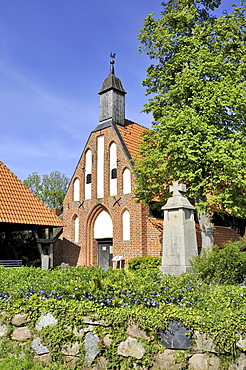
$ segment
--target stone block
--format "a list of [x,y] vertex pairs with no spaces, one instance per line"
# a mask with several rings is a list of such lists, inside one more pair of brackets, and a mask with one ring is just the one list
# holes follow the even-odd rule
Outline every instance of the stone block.
[[42,344],[40,339],[41,338],[37,337],[32,341],[31,346],[31,347],[37,355],[44,355],[49,353],[50,352],[48,348],[46,346]]
[[145,331],[139,328],[137,324],[133,321],[130,321],[127,330],[127,334],[132,337],[134,338],[137,337],[145,339],[150,339],[150,337],[148,337]]
[[239,338],[239,339],[236,343],[237,347],[244,351],[246,351],[246,337],[243,337],[241,334]]
[[13,317],[11,321],[12,325],[19,327],[24,325],[28,323],[29,321],[30,323],[30,319],[27,316],[27,315],[23,313],[18,313],[20,314],[17,314]]
[[112,339],[108,333],[103,339],[103,342],[106,347],[110,347],[111,343],[112,343]]
[[171,320],[168,325],[168,327],[163,330],[159,330],[159,333],[161,337],[161,340],[165,347],[171,349],[182,349],[180,350],[188,349],[191,345],[191,338],[190,340],[191,335],[190,331],[180,322],[175,320]]
[[0,338],[6,336],[8,331],[7,325],[3,323],[1,323],[0,326]]
[[46,364],[49,364],[50,363],[52,359],[51,360],[51,355],[49,354],[46,354],[42,355],[35,355],[33,358],[34,361],[41,361]]
[[91,332],[87,332],[85,336],[84,346],[85,352],[85,362],[87,366],[91,364],[99,353],[99,339],[97,335]]
[[75,336],[79,338],[83,338],[85,334],[84,329],[80,328],[82,329],[77,329],[75,326],[72,331]]
[[209,352],[218,353],[212,339],[208,336],[206,334],[200,333],[197,331],[193,334],[195,334],[195,343],[193,348],[192,349],[193,351],[198,352]]
[[30,337],[31,339],[31,333],[30,329],[26,326],[24,327],[19,327],[15,329],[14,330],[11,335],[12,340],[21,341],[27,341]]
[[246,355],[243,353],[241,353],[234,364],[233,363],[232,370],[246,370]]
[[105,357],[102,356],[97,359],[97,363],[93,365],[90,369],[91,370],[103,370],[107,369],[108,361]]
[[126,340],[126,341],[120,343],[118,347],[118,355],[120,355],[126,357],[133,357],[139,359],[140,359],[144,356],[145,350],[142,344],[143,343],[138,342],[137,339],[130,337],[129,336]]
[[76,342],[70,345],[68,344],[63,346],[61,352],[66,356],[79,356],[79,344],[80,343]]
[[207,354],[194,354],[189,360],[188,370],[219,370],[221,369],[220,365],[220,361],[219,358],[214,355],[210,356]]
[[175,356],[177,351],[168,349],[166,349],[163,353],[159,353],[154,356],[154,363],[152,367],[149,369],[154,370],[179,370],[183,369],[183,364],[181,364],[175,363]]
[[35,328],[36,330],[41,331],[43,327],[49,326],[53,326],[57,324],[57,320],[51,313],[47,313],[42,315],[41,316],[38,322],[36,323]]

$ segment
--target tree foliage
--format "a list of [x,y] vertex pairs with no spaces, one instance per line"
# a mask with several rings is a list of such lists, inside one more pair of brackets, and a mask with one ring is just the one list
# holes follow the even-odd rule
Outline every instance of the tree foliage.
[[58,171],[54,171],[47,175],[40,175],[36,172],[34,172],[30,175],[28,177],[24,182],[49,208],[62,208],[62,203],[68,186],[69,180],[67,176]]
[[142,45],[140,50],[146,53],[153,62],[147,69],[147,76],[143,83],[150,97],[143,110],[154,115],[153,129],[145,133],[141,147],[141,159],[136,163],[135,167],[138,174],[136,194],[140,201],[149,202],[155,198],[165,200],[168,196],[168,185],[174,180],[181,180],[187,184],[188,196],[200,211],[207,215],[216,206],[220,211],[244,217],[246,208],[246,148],[245,127],[246,105],[246,22],[244,14],[246,7],[232,8],[232,13],[217,17],[213,15],[214,8],[218,7],[221,1],[189,0],[170,0],[162,4],[164,9],[159,19],[154,19],[153,14],[147,17],[139,36]]

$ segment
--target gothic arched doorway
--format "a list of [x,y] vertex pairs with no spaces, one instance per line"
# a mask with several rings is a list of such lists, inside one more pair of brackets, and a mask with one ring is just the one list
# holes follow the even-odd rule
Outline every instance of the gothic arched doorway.
[[112,220],[109,214],[104,210],[102,210],[97,217],[94,224],[94,238],[97,242],[98,246],[98,266],[107,269],[108,267],[112,267],[113,244],[113,227]]

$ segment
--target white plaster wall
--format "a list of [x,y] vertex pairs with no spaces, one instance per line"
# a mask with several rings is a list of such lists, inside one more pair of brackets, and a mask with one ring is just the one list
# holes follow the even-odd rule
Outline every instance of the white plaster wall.
[[92,173],[92,153],[90,149],[88,149],[85,156],[85,200],[90,199],[91,199],[91,188],[92,184],[91,183],[87,184],[86,181],[87,175]]
[[79,201],[80,199],[80,182],[78,178],[77,177],[74,181],[73,186],[73,200],[75,201]]
[[104,196],[104,135],[100,135],[102,136],[97,137],[97,198],[103,198]]
[[123,193],[126,194],[131,193],[131,173],[129,169],[127,167],[123,172]]
[[112,220],[110,216],[106,211],[102,211],[98,216],[95,222],[94,227],[94,237],[95,239],[112,238],[113,236],[113,227]]
[[74,241],[75,243],[79,242],[79,218],[76,216],[74,220]]
[[123,240],[125,241],[130,240],[130,214],[128,210],[125,210],[123,213],[122,218]]
[[117,195],[117,177],[113,179],[112,180],[111,175],[112,169],[116,168],[117,170],[117,150],[116,143],[112,143],[110,146],[110,195],[112,196]]

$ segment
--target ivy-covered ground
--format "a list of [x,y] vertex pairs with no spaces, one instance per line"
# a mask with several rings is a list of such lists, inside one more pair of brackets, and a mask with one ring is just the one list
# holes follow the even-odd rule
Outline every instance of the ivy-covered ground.
[[190,274],[185,274],[179,277],[164,276],[160,274],[158,269],[140,271],[120,270],[111,270],[105,271],[97,267],[57,268],[53,270],[42,270],[38,268],[23,267],[11,269],[0,267],[0,311],[5,311],[11,313],[26,312],[33,319],[39,318],[40,314],[52,311],[61,323],[67,325],[80,326],[82,316],[94,313],[116,327],[123,327],[131,317],[149,334],[157,335],[158,329],[164,328],[169,319],[174,318],[180,320],[192,331],[198,330],[208,334],[221,349],[231,352],[240,333],[245,337],[246,329],[245,313],[246,309],[246,288],[232,285],[219,286],[202,283]]

